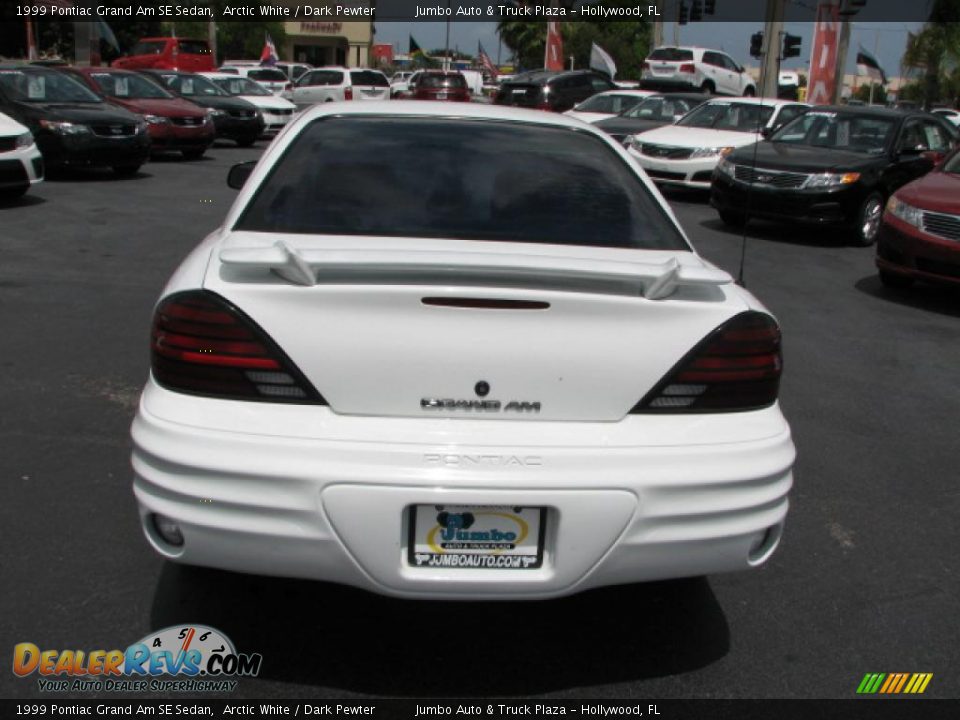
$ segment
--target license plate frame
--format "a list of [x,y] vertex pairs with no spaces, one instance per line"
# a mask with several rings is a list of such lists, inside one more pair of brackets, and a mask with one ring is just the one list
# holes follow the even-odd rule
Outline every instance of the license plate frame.
[[409,566],[420,569],[441,570],[490,569],[501,570],[535,570],[543,567],[547,512],[547,508],[538,506],[474,505],[439,505],[417,504],[407,508],[409,532],[407,548],[407,562]]

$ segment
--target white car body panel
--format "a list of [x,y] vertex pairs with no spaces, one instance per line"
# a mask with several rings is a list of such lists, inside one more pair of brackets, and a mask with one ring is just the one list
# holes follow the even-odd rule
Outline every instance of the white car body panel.
[[[288,78],[281,80],[260,80],[250,77],[250,73],[257,70],[272,69],[266,66],[241,64],[225,64],[218,68],[218,73],[238,75],[242,77],[246,77],[259,84],[268,90],[274,95],[278,95],[283,92],[289,82]],[[285,71],[280,70],[280,72],[286,75]]]
[[[42,156],[35,142],[23,147],[17,147],[6,151],[0,150],[0,161],[19,161],[24,169],[28,181],[31,186],[43,181],[42,162]],[[0,112],[0,139],[13,139],[28,133],[30,129],[4,114]],[[42,171],[37,173],[37,169],[34,165],[35,160],[39,165]],[[0,185],[0,195],[2,195],[4,188]]]
[[[746,310],[765,311],[756,299],[695,253],[403,238],[298,236],[230,230],[258,186],[303,126],[328,114],[456,115],[578,128],[593,133],[614,149],[658,199],[655,188],[619,145],[583,123],[561,116],[484,104],[394,103],[321,105],[302,114],[268,147],[220,228],[211,234],[180,264],[163,295],[202,288],[228,299],[255,320],[322,393],[329,406],[237,401],[187,395],[148,381],[132,428],[134,490],[147,539],[159,554],[174,561],[256,573],[332,581],[400,597],[459,599],[549,598],[606,585],[742,569],[762,564],[779,543],[787,507],[795,450],[778,405],[737,413],[634,415],[626,412],[687,351],[722,321]],[[540,506],[547,509],[543,567],[527,570],[420,568],[405,561],[409,507],[417,505]],[[495,394],[544,400],[544,413],[530,417],[425,415],[417,401],[426,394],[458,393],[486,375]],[[479,286],[433,270],[440,266],[488,274],[492,284],[480,289],[484,297],[534,298],[552,303],[544,314],[425,307],[418,301],[425,295],[476,295]],[[634,292],[602,284],[592,289],[497,285],[498,272],[538,267],[546,278],[640,276]],[[288,247],[304,263],[329,273],[313,284],[299,284],[262,266],[235,264],[236,257],[268,257],[279,247]],[[646,296],[645,272],[670,262],[679,276],[699,279],[655,300]],[[180,548],[160,538],[151,520],[155,513],[175,520],[186,542]],[[389,274],[410,265],[421,273],[419,281],[396,283]],[[369,266],[379,280],[351,280],[340,271]]]
[[[289,101],[276,95],[261,95],[242,94],[233,96],[247,101],[256,107],[260,111],[264,121],[264,129],[263,134],[267,136],[276,134],[281,130],[291,121],[296,110],[296,106]],[[236,76],[229,74],[204,72],[200,74],[212,80],[221,79],[229,79]]]
[[[304,74],[294,85],[292,89],[284,91],[282,96],[301,109],[320,103],[335,102],[342,102],[346,100],[346,88],[351,88],[353,101],[362,102],[389,100],[391,96],[391,87],[388,80],[384,86],[353,85],[351,72],[374,72],[386,78],[381,71],[366,68],[328,67],[318,67]],[[332,71],[342,73],[341,81],[337,84],[325,85],[314,85],[300,84],[312,73],[318,71]]]
[[598,121],[614,117],[617,113],[604,113],[587,111],[577,109],[582,106],[597,98],[609,95],[628,96],[634,96],[641,99],[657,94],[653,91],[629,89],[619,89],[598,93],[590,97],[570,110],[563,112],[564,115],[578,119],[591,124]]
[[[698,47],[678,46],[677,50],[692,52],[692,60],[656,60],[648,56],[645,60],[649,67],[641,72],[641,87],[646,83],[659,84],[667,88],[693,90],[703,87],[705,83],[711,83],[716,94],[736,96],[743,95],[748,88],[755,88],[756,84],[753,78],[745,71],[741,72],[729,67],[706,62],[704,58],[706,53],[712,53],[711,57],[719,57],[733,66],[739,66],[729,55],[721,51]],[[680,66],[693,63],[694,73],[680,72]],[[670,47],[665,46],[654,51]]]
[[[647,143],[672,148],[701,148],[724,147],[736,148],[750,145],[763,139],[762,133],[743,132],[683,126],[674,124],[664,126],[633,136],[636,143]],[[720,155],[695,158],[674,159],[645,155],[631,142],[627,147],[631,156],[647,171],[676,174],[683,176],[672,178],[654,176],[658,183],[702,189],[709,189],[711,182],[709,178],[702,180],[693,179],[699,173],[712,172],[719,161]],[[781,107],[803,105],[794,101],[755,100],[747,98],[731,98],[708,102],[759,104],[776,108],[764,128],[776,127]]]

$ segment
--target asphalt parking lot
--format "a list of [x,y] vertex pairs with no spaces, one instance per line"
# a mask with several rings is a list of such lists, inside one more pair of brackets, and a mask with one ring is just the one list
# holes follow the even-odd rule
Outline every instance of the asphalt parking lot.
[[[780,318],[785,340],[785,373],[781,400],[799,452],[784,545],[758,572],[600,590],[561,600],[523,604],[431,603],[392,600],[326,584],[196,571],[166,564],[153,554],[141,535],[130,485],[128,428],[147,369],[151,307],[179,260],[223,217],[235,193],[224,184],[229,165],[256,157],[264,143],[252,150],[216,145],[202,161],[152,161],[133,179],[118,179],[108,172],[76,173],[48,181],[16,203],[0,206],[0,399],[0,537],[0,653],[25,640],[46,648],[122,648],[153,630],[179,623],[202,623],[224,630],[242,651],[264,654],[262,676],[242,681],[232,697],[320,698],[358,695],[425,696],[553,696],[559,698],[851,697],[866,672],[933,672],[926,696],[958,697],[960,578],[956,528],[959,509],[957,421],[960,415],[960,292],[923,287],[899,294],[881,288],[870,249],[851,247],[834,234],[762,224],[748,228],[745,283]],[[674,194],[670,202],[701,253],[735,273],[742,239],[724,228],[701,194]],[[20,679],[0,671],[0,697],[36,697],[36,679]]]

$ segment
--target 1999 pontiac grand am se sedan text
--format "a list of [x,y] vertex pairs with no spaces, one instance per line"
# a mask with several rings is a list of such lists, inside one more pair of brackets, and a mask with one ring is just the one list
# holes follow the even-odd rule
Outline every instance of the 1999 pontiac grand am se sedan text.
[[564,595],[599,586],[751,568],[764,562],[778,546],[788,506],[795,450],[777,399],[781,369],[780,328],[758,300],[695,252],[662,198],[624,148],[596,128],[563,116],[498,106],[398,101],[317,106],[294,119],[254,166],[234,166],[229,182],[242,190],[224,221],[178,268],[156,305],[152,336],[152,371],[132,428],[134,487],[146,536],[157,552],[173,561],[245,572],[335,581],[390,595],[429,598],[538,598]]

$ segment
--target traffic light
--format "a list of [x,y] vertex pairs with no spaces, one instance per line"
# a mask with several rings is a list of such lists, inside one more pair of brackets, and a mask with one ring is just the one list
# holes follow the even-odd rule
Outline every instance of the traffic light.
[[764,37],[763,32],[758,32],[751,35],[750,50],[750,55],[753,57],[758,58],[762,56],[763,41]]
[[715,14],[716,6],[716,0],[704,0],[704,13],[711,16]]
[[846,4],[841,6],[839,14],[844,17],[851,17],[857,14],[867,4],[867,0],[849,0]]
[[678,25],[686,25],[688,21],[688,9],[686,3],[681,0],[678,7]]
[[702,0],[692,0],[689,17],[690,22],[701,21],[703,17],[702,8]]
[[784,33],[783,38],[783,44],[781,56],[784,59],[795,57],[798,57],[801,53],[800,49],[802,41],[802,37]]

